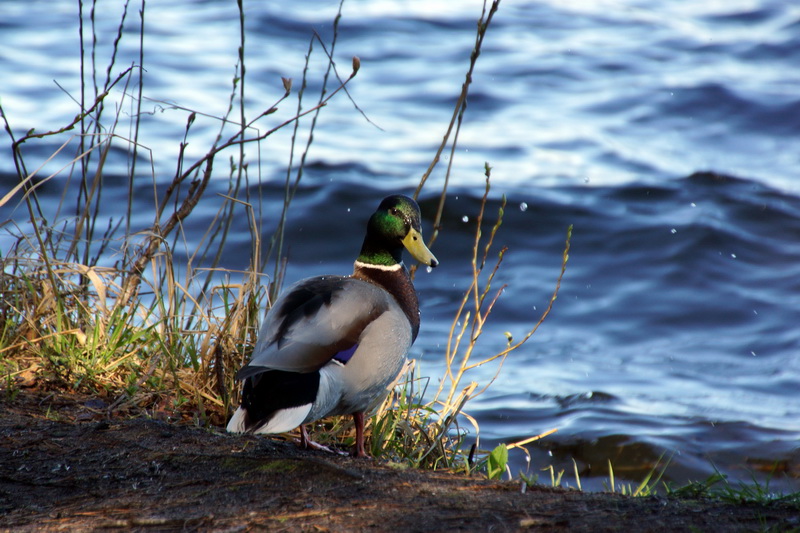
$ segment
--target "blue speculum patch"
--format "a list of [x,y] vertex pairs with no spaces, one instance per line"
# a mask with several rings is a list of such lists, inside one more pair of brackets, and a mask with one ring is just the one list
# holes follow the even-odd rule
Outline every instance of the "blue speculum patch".
[[358,344],[356,344],[351,347],[345,350],[343,350],[335,354],[333,358],[334,359],[342,363],[342,364],[346,364],[350,359],[358,348]]

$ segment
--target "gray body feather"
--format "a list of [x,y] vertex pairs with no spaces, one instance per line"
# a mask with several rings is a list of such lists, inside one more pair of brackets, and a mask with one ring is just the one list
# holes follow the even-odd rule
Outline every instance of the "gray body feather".
[[[261,328],[250,363],[239,372],[238,377],[243,380],[269,370],[278,370],[301,373],[320,371],[319,389],[310,410],[292,408],[258,429],[256,433],[279,433],[330,415],[349,414],[374,408],[384,397],[388,387],[401,371],[412,340],[412,329],[406,314],[391,294],[375,284],[350,277],[326,276],[303,280],[289,287],[274,304]],[[244,431],[246,423],[236,414],[229,425],[229,431]],[[345,363],[334,358],[341,352],[350,349],[354,345],[358,346]]]

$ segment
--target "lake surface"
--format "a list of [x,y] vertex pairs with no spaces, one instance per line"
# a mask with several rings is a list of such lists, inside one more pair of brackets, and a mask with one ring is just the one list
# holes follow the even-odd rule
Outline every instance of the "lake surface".
[[[488,353],[506,345],[505,331],[520,339],[546,308],[560,270],[567,226],[574,227],[568,266],[553,311],[531,340],[508,358],[496,382],[466,409],[480,422],[482,447],[517,441],[555,428],[559,431],[522,452],[512,452],[512,472],[539,473],[549,465],[566,470],[564,481],[573,486],[573,458],[585,489],[602,489],[610,458],[617,480],[640,480],[662,454],[671,461],[665,480],[703,480],[717,469],[733,481],[770,478],[773,490],[800,490],[800,92],[800,6],[778,0],[676,1],[552,1],[504,1],[489,30],[477,66],[454,161],[442,229],[433,249],[442,267],[416,276],[424,323],[412,354],[435,383],[442,374],[442,356],[454,311],[469,280],[472,236],[484,184],[484,161],[493,167],[488,219],[494,219],[503,194],[508,201],[496,244],[509,247],[493,287],[505,285],[479,346]],[[365,220],[386,193],[412,193],[444,134],[467,69],[481,2],[355,0],[344,3],[333,54],[341,77],[349,76],[352,55],[361,57],[361,69],[347,89],[369,123],[344,94],[337,94],[321,112],[289,222],[287,283],[310,275],[348,272],[360,245]],[[199,112],[188,138],[187,159],[206,154],[228,106],[237,57],[239,18],[234,1],[146,3],[141,158],[134,197],[136,228],[152,222],[152,175],[160,186],[171,180],[190,111]],[[80,73],[77,6],[68,0],[29,1],[5,0],[0,8],[0,101],[16,136],[63,127],[79,112]],[[247,115],[252,119],[282,98],[282,77],[292,78],[296,95],[314,31],[330,50],[335,2],[245,2]],[[266,232],[274,228],[288,161],[292,129],[284,129],[257,145],[246,146],[251,184],[241,195],[264,185],[263,221]],[[127,142],[120,140],[108,157],[102,217],[115,217],[127,196]],[[228,190],[226,158],[220,158],[210,192],[186,231],[188,251],[200,240]],[[98,40],[97,71],[104,78],[124,3],[105,3],[94,19]],[[139,60],[139,2],[131,2],[112,76]],[[250,251],[245,219],[227,245],[223,268],[246,269]],[[428,236],[449,157],[443,158],[420,197]],[[133,86],[124,97],[121,84],[107,97],[107,120],[120,102],[118,136],[130,135]],[[326,63],[320,42],[312,43],[305,110],[319,93]],[[30,167],[41,165],[71,134],[27,142],[26,155]],[[54,211],[69,180],[65,170],[40,188],[44,210]],[[296,114],[297,104],[293,95],[257,125],[263,132]],[[0,196],[16,183],[8,148],[0,162]],[[42,167],[41,176],[57,171],[74,157],[75,139],[66,151]],[[12,203],[0,208],[0,219],[24,223],[26,212]],[[471,377],[484,384],[494,372],[489,368]],[[6,252],[13,239],[0,232],[0,251]],[[299,133],[302,145],[311,120],[304,120]]]

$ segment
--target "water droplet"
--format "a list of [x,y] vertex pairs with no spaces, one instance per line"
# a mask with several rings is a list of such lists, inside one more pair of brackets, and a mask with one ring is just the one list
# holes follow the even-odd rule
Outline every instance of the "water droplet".
[[736,259],[737,257],[735,253],[732,253],[730,254],[733,259]]
[[462,222],[467,223],[469,221],[469,217],[466,215],[465,214],[462,218]]
[[691,201],[690,206],[694,208],[695,206],[696,208],[696,203],[692,202]]
[[672,234],[676,234],[677,233],[677,229],[673,228],[670,230]]
[[426,269],[427,273],[431,273],[433,269],[431,266],[427,266]]
[[758,315],[758,311],[757,310],[753,310],[754,315]]
[[528,207],[528,204],[525,202],[521,202],[519,208],[520,206],[520,210],[523,212],[527,211]]
[[351,208],[347,208],[347,211],[348,213],[351,212]]
[[584,183],[588,184],[590,182],[590,178],[588,177],[584,177]]
[[751,351],[751,355],[754,357],[757,357],[757,354],[753,351]]

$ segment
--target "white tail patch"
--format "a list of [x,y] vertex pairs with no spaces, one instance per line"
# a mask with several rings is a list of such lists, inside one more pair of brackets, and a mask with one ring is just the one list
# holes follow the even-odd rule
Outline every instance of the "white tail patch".
[[282,433],[290,431],[301,425],[310,411],[313,404],[309,403],[301,406],[283,409],[276,412],[267,424],[266,424],[253,432],[257,434],[271,434]]
[[[290,431],[301,425],[310,411],[313,404],[309,403],[301,406],[283,409],[276,411],[268,423],[256,429],[253,433],[258,434],[276,434]],[[240,406],[232,417],[227,426],[227,431],[233,433],[241,433],[248,432],[254,424],[246,425],[247,419],[246,411]]]
[[233,415],[228,424],[226,428],[227,431],[233,433],[244,433],[246,430],[245,424],[246,420],[246,411],[240,406]]

